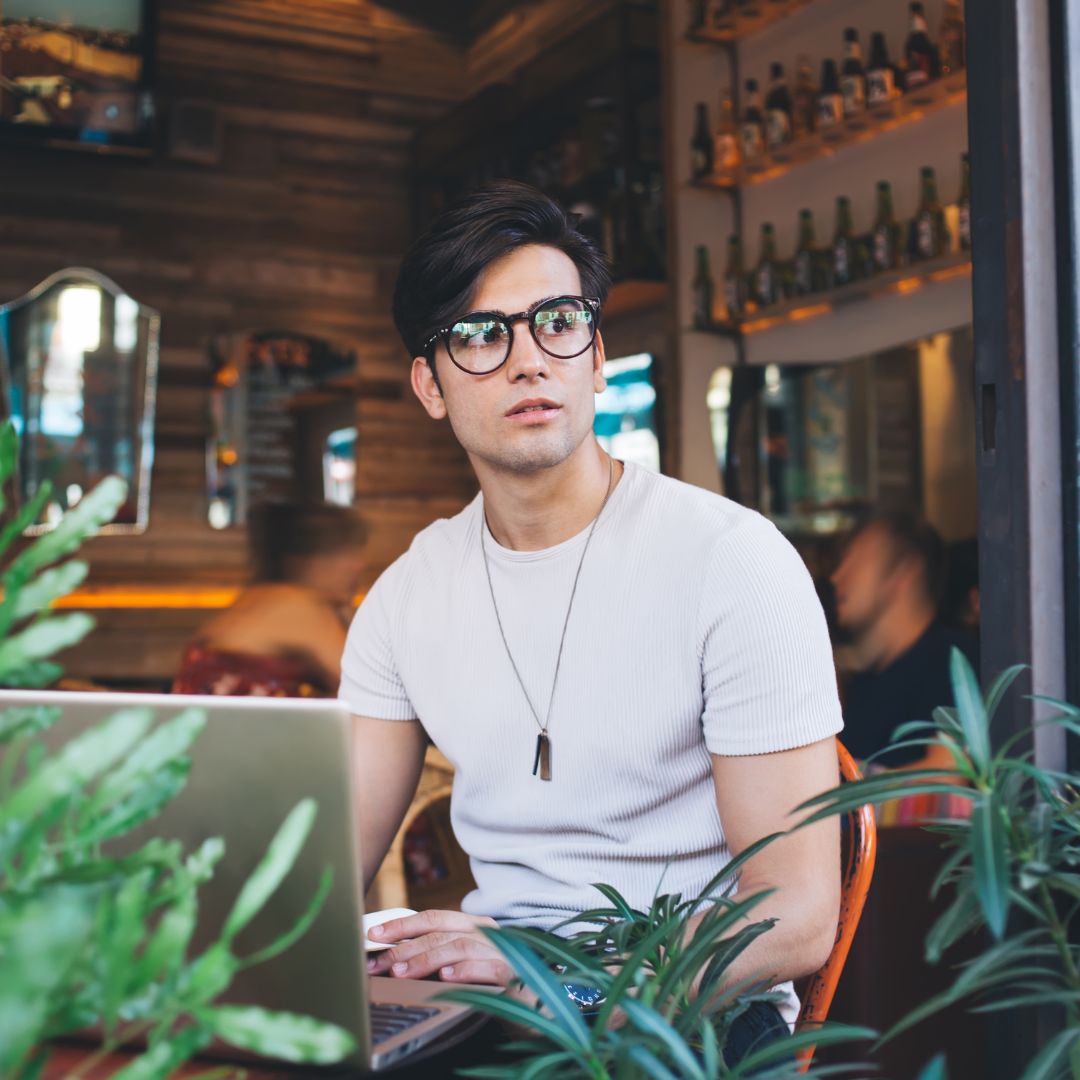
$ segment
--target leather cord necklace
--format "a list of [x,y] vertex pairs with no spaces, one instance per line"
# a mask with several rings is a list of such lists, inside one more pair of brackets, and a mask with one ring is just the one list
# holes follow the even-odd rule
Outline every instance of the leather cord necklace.
[[[541,781],[552,780],[551,747],[549,727],[567,629],[582,568],[594,531],[611,495],[614,476],[614,460],[609,455],[609,476],[607,490],[599,510],[590,527],[575,574],[560,639],[547,714],[543,722],[529,695],[509,645],[496,600],[484,538],[484,528],[481,533],[481,549],[485,571],[497,623],[506,653],[523,694],[539,730],[536,743],[532,773],[536,777],[538,769]],[[486,511],[483,523],[487,526]]]

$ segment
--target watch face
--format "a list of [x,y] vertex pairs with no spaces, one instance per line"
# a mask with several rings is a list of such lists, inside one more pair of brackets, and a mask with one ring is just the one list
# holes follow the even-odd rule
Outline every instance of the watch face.
[[570,999],[583,1010],[596,1009],[604,1000],[604,994],[602,990],[595,988],[573,983],[564,983],[563,987]]

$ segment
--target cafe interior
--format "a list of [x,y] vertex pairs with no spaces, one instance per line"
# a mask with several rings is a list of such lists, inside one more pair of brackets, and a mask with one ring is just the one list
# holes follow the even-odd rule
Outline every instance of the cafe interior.
[[[390,311],[395,278],[405,249],[455,199],[496,179],[522,180],[559,201],[604,253],[614,281],[601,314],[607,388],[596,398],[595,436],[610,455],[732,499],[767,516],[802,555],[825,610],[841,684],[859,672],[860,652],[838,609],[836,575],[853,536],[874,514],[919,519],[943,556],[938,620],[979,647],[980,426],[973,305],[970,116],[964,14],[956,0],[435,0],[0,0],[0,378],[3,410],[20,440],[9,506],[25,506],[50,484],[19,544],[50,534],[110,474],[128,485],[115,517],[81,547],[90,573],[52,609],[92,615],[95,629],[59,655],[64,691],[335,696],[334,656],[299,674],[286,661],[255,670],[206,667],[199,636],[213,625],[241,651],[263,634],[265,617],[243,605],[269,546],[294,530],[289,508],[312,507],[324,540],[308,548],[310,578],[344,625],[376,580],[432,521],[455,516],[477,493],[477,478],[449,426],[424,416]],[[923,941],[946,905],[933,886],[946,858],[933,822],[964,808],[917,786],[845,825],[846,887],[860,858],[865,871],[827,1019],[884,1030],[947,986],[985,944],[977,933],[960,940],[951,964],[928,961]],[[450,818],[453,765],[431,745],[413,802],[367,898],[367,908],[454,908],[474,885]],[[872,1053],[881,1075],[914,1078],[940,1052],[953,1079],[995,1076],[993,1023],[960,1004],[942,1007]],[[820,1048],[824,1064],[866,1061],[866,1044]]]

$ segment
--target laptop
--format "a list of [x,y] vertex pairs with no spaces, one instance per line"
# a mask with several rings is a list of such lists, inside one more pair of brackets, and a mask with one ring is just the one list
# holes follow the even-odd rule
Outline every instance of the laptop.
[[[294,868],[256,919],[239,935],[234,948],[239,956],[259,950],[294,924],[314,894],[324,867],[333,866],[334,882],[317,920],[302,938],[280,956],[238,974],[222,1000],[305,1014],[340,1025],[354,1036],[358,1050],[347,1064],[376,1071],[423,1057],[458,1040],[481,1023],[483,1017],[464,1006],[433,1000],[447,988],[437,981],[368,977],[362,932],[363,886],[354,806],[349,712],[341,703],[328,700],[43,691],[0,691],[0,708],[41,704],[63,708],[62,718],[42,738],[53,748],[125,707],[151,706],[159,722],[195,706],[206,710],[207,724],[191,750],[192,767],[186,788],[151,822],[106,848],[113,852],[138,847],[151,836],[180,839],[188,852],[210,837],[223,837],[227,851],[200,892],[200,918],[191,956],[216,938],[236,896],[289,811],[306,796],[319,804],[315,823]],[[243,1058],[223,1045],[214,1045],[214,1056]]]

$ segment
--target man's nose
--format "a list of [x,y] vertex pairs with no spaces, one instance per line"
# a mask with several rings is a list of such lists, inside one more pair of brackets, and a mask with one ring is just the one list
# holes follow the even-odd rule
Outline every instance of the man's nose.
[[521,379],[531,380],[541,376],[546,377],[548,372],[548,357],[539,347],[526,327],[522,326],[520,329],[516,328],[509,358],[507,364],[508,377],[513,381]]

